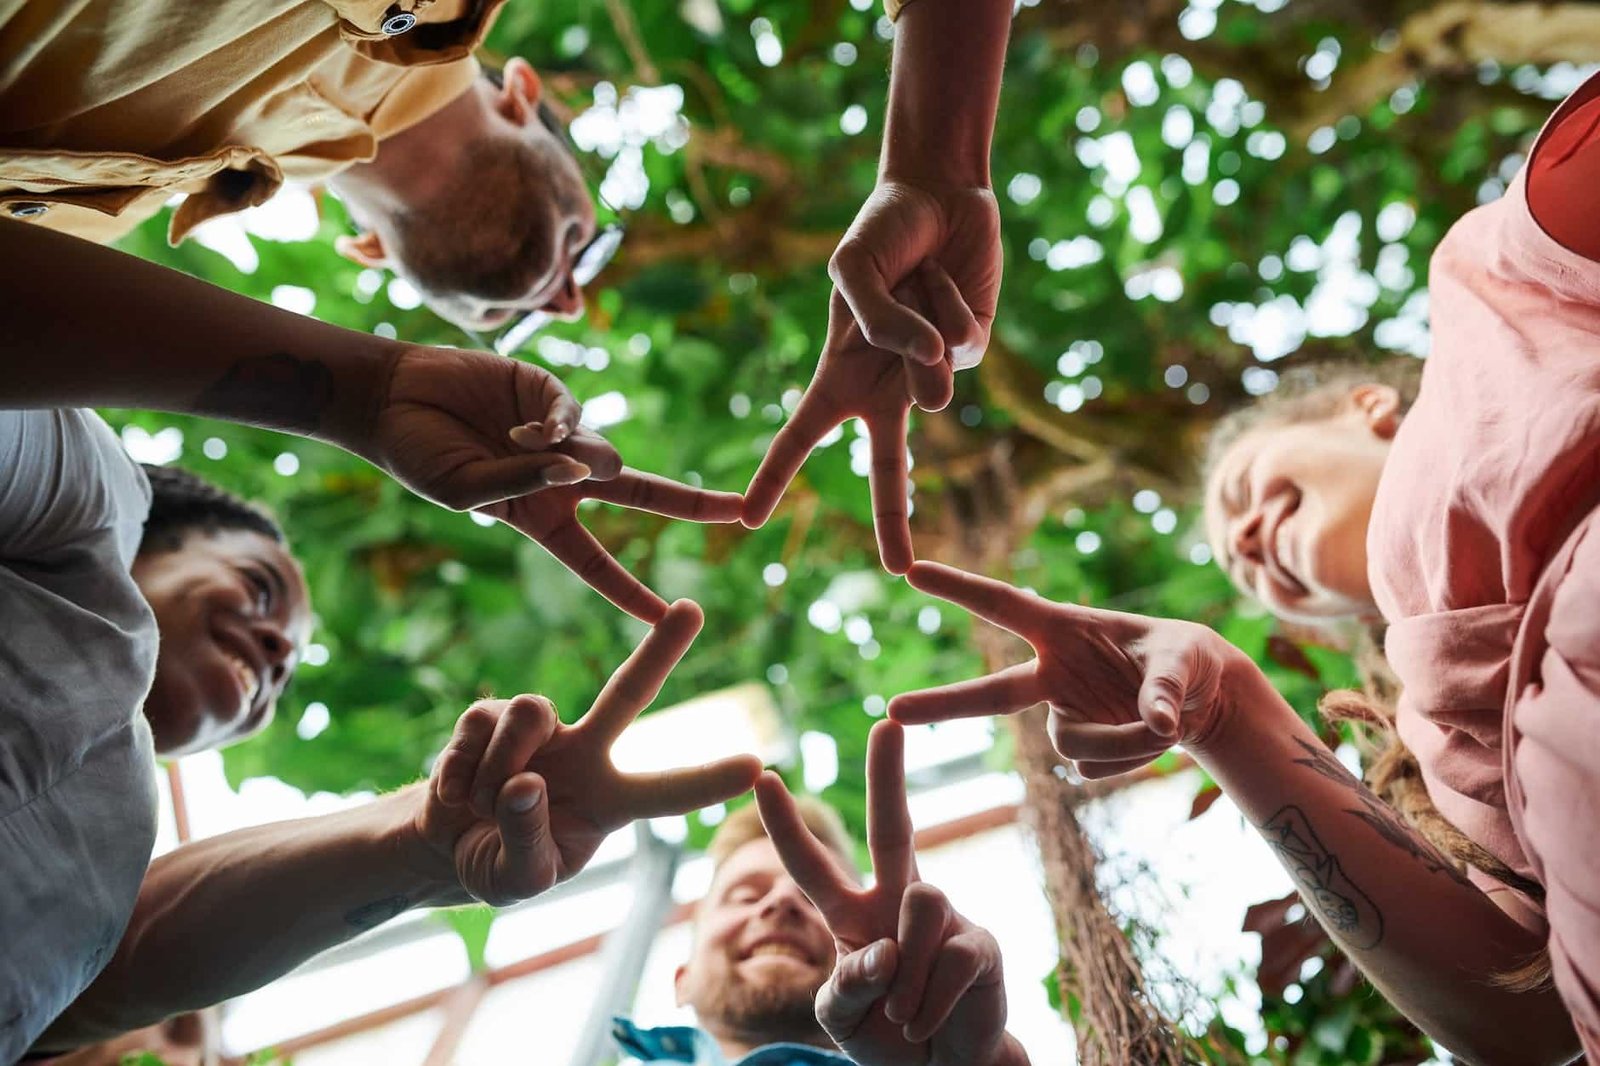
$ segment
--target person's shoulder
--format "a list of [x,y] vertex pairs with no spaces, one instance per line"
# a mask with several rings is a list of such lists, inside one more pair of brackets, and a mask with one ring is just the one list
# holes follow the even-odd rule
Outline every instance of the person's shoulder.
[[132,563],[150,504],[150,487],[142,469],[127,454],[114,431],[93,411],[73,408],[0,411],[0,554],[13,557],[35,554],[100,531],[111,530],[124,563]]

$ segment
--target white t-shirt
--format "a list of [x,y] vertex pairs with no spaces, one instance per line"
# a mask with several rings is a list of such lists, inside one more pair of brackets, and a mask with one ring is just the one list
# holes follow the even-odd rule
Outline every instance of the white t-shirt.
[[129,573],[151,500],[148,482],[105,423],[89,410],[0,411],[0,1063],[14,1062],[97,975],[113,953],[129,918],[150,856],[157,827],[153,745],[140,709],[154,673],[158,642],[156,620]]

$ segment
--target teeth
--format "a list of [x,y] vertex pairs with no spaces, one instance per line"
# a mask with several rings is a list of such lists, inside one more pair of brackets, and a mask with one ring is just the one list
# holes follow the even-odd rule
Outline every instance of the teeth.
[[802,962],[809,963],[809,957],[797,948],[783,943],[771,942],[759,946],[750,953],[750,958],[773,955],[792,958]]
[[244,703],[249,704],[253,703],[258,693],[259,679],[254,669],[240,657],[231,653],[224,653],[224,657],[231,669],[239,679],[244,692]]

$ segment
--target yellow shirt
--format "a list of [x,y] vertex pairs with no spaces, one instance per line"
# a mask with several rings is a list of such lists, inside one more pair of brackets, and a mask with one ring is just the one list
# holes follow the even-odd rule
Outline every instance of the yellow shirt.
[[207,218],[263,203],[288,179],[315,181],[375,155],[378,141],[424,119],[468,89],[479,70],[471,56],[503,0],[73,0],[0,0],[0,214],[106,243],[150,217],[175,194],[188,194],[173,216],[169,236],[175,244]]

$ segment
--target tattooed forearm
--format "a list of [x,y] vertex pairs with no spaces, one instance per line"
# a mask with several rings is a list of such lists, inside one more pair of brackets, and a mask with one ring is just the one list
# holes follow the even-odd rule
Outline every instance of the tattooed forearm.
[[1318,913],[1329,932],[1337,935],[1349,948],[1364,949],[1376,947],[1383,937],[1383,918],[1372,900],[1344,874],[1337,858],[1323,846],[1301,808],[1292,805],[1283,807],[1261,827],[1261,831],[1300,888],[1303,896]]
[[348,911],[344,916],[346,923],[358,930],[365,931],[373,928],[395,917],[410,907],[410,901],[403,895],[397,895],[368,903]]
[[332,373],[322,362],[279,353],[240,359],[196,398],[197,413],[293,432],[313,432],[320,427],[323,416],[333,399]]
[[1292,760],[1328,779],[1347,786],[1361,805],[1360,809],[1346,809],[1350,813],[1361,819],[1390,844],[1412,856],[1430,872],[1444,874],[1461,884],[1471,884],[1458,867],[1436,849],[1414,829],[1403,823],[1394,811],[1375,796],[1325,748],[1295,737],[1306,758]]

